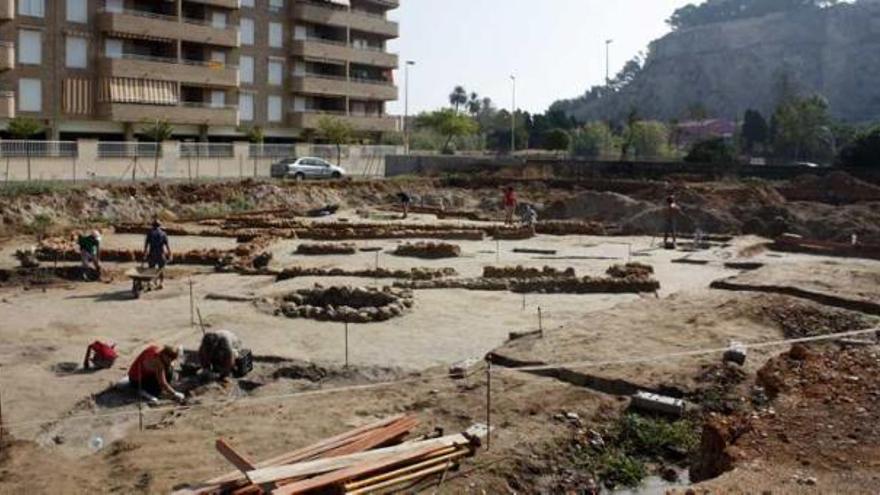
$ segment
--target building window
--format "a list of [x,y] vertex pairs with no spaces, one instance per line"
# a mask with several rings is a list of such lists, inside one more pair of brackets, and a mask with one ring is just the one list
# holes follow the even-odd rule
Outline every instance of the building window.
[[18,14],[24,16],[37,17],[41,18],[44,17],[45,10],[44,5],[44,0],[19,0],[19,9]]
[[227,56],[226,52],[215,50],[211,52],[210,60],[217,63],[221,64],[225,66],[227,62]]
[[239,114],[240,120],[246,121],[250,121],[254,120],[254,93],[239,93]]
[[221,108],[225,107],[226,103],[225,96],[226,98],[226,92],[221,90],[213,90],[211,93],[211,107],[216,108]]
[[67,36],[66,41],[66,68],[87,68],[87,61],[88,43],[87,38],[71,36]]
[[19,49],[19,62],[23,64],[34,64],[38,65],[42,63],[42,32],[31,30],[20,30],[18,43]]
[[105,7],[105,11],[112,13],[122,13],[124,10],[124,0],[106,0]]
[[240,5],[242,7],[251,7],[251,8],[255,7],[255,3],[254,0],[241,0]]
[[122,58],[123,52],[123,41],[118,39],[105,39],[105,56],[108,58],[115,59]]
[[267,104],[268,122],[281,122],[282,118],[282,106],[283,104],[281,96],[273,95],[268,97]]
[[281,23],[275,22],[269,22],[269,46],[275,48],[283,48],[283,28]]
[[268,84],[278,86],[282,85],[283,75],[283,62],[275,60],[270,60],[268,64]]
[[225,29],[227,25],[227,17],[226,13],[222,12],[216,12],[216,11],[212,13],[212,27],[220,29]]
[[254,61],[253,57],[249,56],[242,55],[239,60],[240,82],[245,83],[252,84],[254,81]]
[[284,5],[284,0],[269,0],[269,10],[272,11],[279,11],[283,9]]
[[87,23],[87,0],[66,0],[66,17],[68,22]]
[[254,45],[254,23],[253,19],[247,18],[240,18],[240,38],[241,44],[246,45]]
[[19,110],[27,112],[38,112],[42,111],[42,98],[41,83],[40,79],[19,79],[18,89],[19,97]]

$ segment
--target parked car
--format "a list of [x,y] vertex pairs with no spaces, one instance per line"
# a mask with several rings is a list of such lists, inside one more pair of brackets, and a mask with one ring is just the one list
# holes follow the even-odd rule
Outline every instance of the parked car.
[[295,157],[283,159],[271,165],[270,171],[272,178],[293,178],[297,180],[314,179],[341,179],[346,175],[346,171],[342,168],[331,164],[323,159],[312,157]]

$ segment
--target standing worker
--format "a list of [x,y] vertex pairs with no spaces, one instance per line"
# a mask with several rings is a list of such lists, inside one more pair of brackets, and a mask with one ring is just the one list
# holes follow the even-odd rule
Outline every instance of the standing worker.
[[[664,247],[667,249],[675,249],[677,242],[677,217],[682,211],[677,203],[674,195],[669,195],[666,199],[667,204],[664,211],[664,218],[665,222],[664,233]],[[668,241],[671,236],[672,241],[671,245]]]
[[152,229],[146,234],[144,249],[144,257],[150,269],[158,268],[160,272],[158,283],[158,288],[161,289],[164,284],[164,268],[168,262],[172,260],[172,253],[170,248],[167,234],[161,227],[161,222],[157,219],[152,222]]
[[82,265],[82,276],[84,280],[89,281],[89,270],[93,268],[96,273],[96,280],[100,280],[102,271],[100,260],[100,246],[102,239],[100,231],[94,230],[86,235],[78,235],[78,246],[80,250]]
[[503,206],[505,210],[505,224],[514,224],[514,215],[517,205],[517,197],[514,189],[512,186],[508,186],[505,190],[503,197]]
[[402,211],[402,219],[408,219],[408,213],[409,207],[412,202],[412,197],[407,193],[402,191],[397,194],[397,197],[400,203]]
[[156,345],[150,345],[135,359],[128,372],[128,377],[130,386],[140,391],[153,404],[158,403],[158,398],[164,392],[181,402],[185,401],[185,395],[175,390],[169,383],[173,378],[173,363],[179,358],[179,351],[173,347],[169,346],[160,347]]

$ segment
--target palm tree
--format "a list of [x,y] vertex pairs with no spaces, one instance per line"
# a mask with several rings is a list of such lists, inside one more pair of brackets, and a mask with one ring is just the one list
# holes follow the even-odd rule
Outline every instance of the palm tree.
[[156,143],[156,148],[154,158],[154,179],[158,179],[158,166],[160,154],[161,143],[171,138],[173,134],[174,130],[173,126],[167,121],[158,119],[142,128],[142,133],[147,137]]
[[476,92],[471,92],[468,100],[467,105],[468,113],[473,117],[479,114],[482,108],[482,101],[479,96]]
[[[17,117],[10,120],[8,124],[8,132],[15,138],[21,140],[28,140],[33,136],[42,132],[44,128],[40,122],[30,117]],[[31,181],[31,166],[30,147],[29,142],[25,142],[25,147],[27,163],[27,180]]]
[[460,107],[467,104],[468,100],[468,95],[466,91],[461,85],[455,87],[451,94],[449,96],[449,100],[455,111],[458,112]]

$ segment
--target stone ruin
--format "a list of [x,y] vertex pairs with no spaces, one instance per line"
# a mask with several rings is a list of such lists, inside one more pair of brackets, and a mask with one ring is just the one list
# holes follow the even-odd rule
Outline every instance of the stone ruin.
[[370,287],[324,287],[316,284],[313,288],[298,290],[282,297],[277,303],[276,315],[282,315],[292,318],[307,318],[322,321],[331,321],[357,323],[367,323],[384,321],[401,316],[413,306],[413,291],[385,287],[381,289]]
[[613,278],[622,279],[631,278],[649,278],[654,274],[654,270],[652,266],[636,262],[633,262],[622,265],[620,264],[616,264],[608,268],[606,272],[607,275]]
[[313,244],[301,244],[297,247],[296,254],[313,256],[324,255],[353,255],[357,253],[357,249],[354,244],[346,243],[315,243]]
[[411,243],[401,244],[392,254],[405,257],[411,257],[427,259],[453,258],[461,256],[461,248],[456,245],[444,243],[418,242],[420,243]]
[[302,277],[346,277],[369,278],[388,278],[410,280],[431,280],[458,275],[454,268],[424,268],[416,267],[409,270],[395,270],[384,268],[357,270],[348,270],[341,268],[318,268],[290,267],[285,269],[277,275],[276,281],[282,281]]
[[563,271],[552,267],[546,266],[541,269],[535,268],[527,268],[520,265],[515,267],[500,267],[486,266],[483,270],[483,278],[505,278],[516,279],[539,278],[554,278],[563,277],[568,278],[577,276],[574,268],[568,268]]

